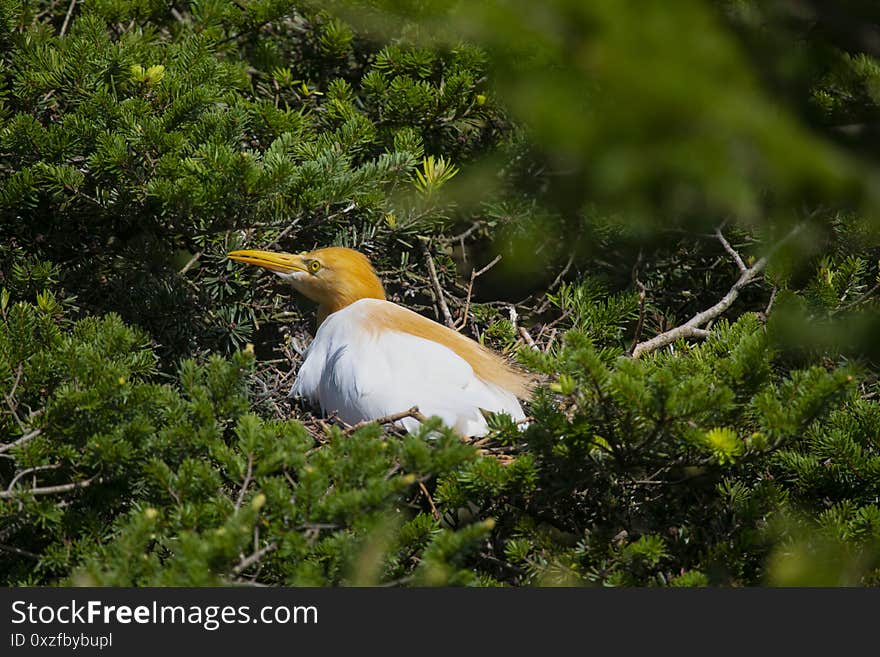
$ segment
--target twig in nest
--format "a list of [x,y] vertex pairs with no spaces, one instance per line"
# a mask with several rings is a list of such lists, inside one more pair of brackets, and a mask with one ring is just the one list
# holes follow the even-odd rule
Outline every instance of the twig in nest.
[[549,337],[548,337],[543,350],[545,353],[549,353],[549,351],[554,342],[555,338],[557,334],[557,328],[552,328],[549,333]]
[[525,327],[521,326],[519,328],[519,332],[529,347],[534,350],[539,350],[538,346]]
[[423,244],[422,246],[428,269],[429,276],[432,284],[434,295],[447,326],[454,329],[455,323],[445,299],[445,295],[441,286],[439,280],[434,262],[427,245]]
[[460,331],[466,326],[471,302],[473,287],[475,279],[492,269],[502,258],[501,253],[488,264],[479,270],[472,270],[467,289],[466,299],[464,309],[459,320],[453,328]]
[[365,420],[357,423],[346,428],[344,433],[348,435],[366,426],[376,423],[381,425],[393,423],[406,418],[413,418],[423,423],[427,419],[420,411],[416,405],[408,410],[393,414],[388,415],[372,420]]

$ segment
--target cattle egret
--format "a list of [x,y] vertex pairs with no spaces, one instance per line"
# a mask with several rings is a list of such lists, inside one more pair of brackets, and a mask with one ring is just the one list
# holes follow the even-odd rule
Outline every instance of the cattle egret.
[[[332,247],[296,254],[241,249],[228,254],[229,259],[266,268],[290,283],[295,289],[318,304],[318,328],[289,395],[302,396],[319,405],[325,414],[335,414],[348,425],[378,419],[417,407],[423,416],[437,416],[463,436],[483,436],[489,431],[483,411],[508,413],[516,422],[526,419],[518,399],[528,399],[530,379],[495,353],[455,331],[385,299],[384,288],[366,256],[349,248]],[[419,420],[409,416],[398,421],[409,432],[419,427]]]

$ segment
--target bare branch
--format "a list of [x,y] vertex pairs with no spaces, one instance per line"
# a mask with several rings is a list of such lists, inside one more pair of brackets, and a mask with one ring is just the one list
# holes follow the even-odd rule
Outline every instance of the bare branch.
[[[7,400],[13,400],[17,389],[20,383],[23,373],[23,364],[19,364],[16,369],[16,375],[11,388],[7,396]],[[13,412],[15,412],[16,408],[12,408]]]
[[766,259],[761,259],[751,268],[746,270],[722,299],[711,307],[697,314],[684,324],[660,334],[649,340],[640,343],[633,349],[632,356],[636,358],[666,346],[681,338],[696,337],[694,331],[719,316],[731,306],[739,295],[741,289],[753,281],[766,265]]
[[239,510],[242,504],[244,497],[252,479],[253,461],[253,455],[249,452],[246,471],[234,508],[236,511]]
[[538,346],[526,328],[520,325],[519,332],[531,350],[539,350]]
[[446,238],[440,237],[441,241],[447,242],[459,242],[466,239],[477,230],[483,227],[484,223],[480,221],[474,221],[470,227],[460,234]]
[[181,275],[186,274],[195,264],[199,260],[203,254],[203,251],[197,251],[182,268],[177,272]]
[[431,509],[432,515],[436,521],[441,520],[441,515],[436,506],[427,488],[423,482],[419,482],[419,487],[421,492],[425,497],[428,502]]
[[479,270],[472,273],[472,279],[477,278],[492,269],[497,263],[501,261],[503,255],[499,254],[490,262],[485,266]]
[[19,416],[17,411],[18,407],[15,401],[14,396],[23,375],[23,364],[19,364],[16,370],[16,375],[9,393],[4,393],[4,398],[9,409],[13,417],[23,432],[25,431],[26,426]]
[[13,546],[8,545],[0,544],[0,551],[5,551],[9,552],[37,560],[43,558],[39,555]]
[[22,445],[43,433],[40,429],[36,429],[25,434],[15,441],[7,444],[0,444],[0,454],[4,453],[14,448]]
[[458,331],[463,330],[467,324],[472,296],[474,278],[473,274],[469,281],[464,308],[461,314],[459,322],[457,322],[454,328]]
[[440,284],[434,262],[427,245],[422,245],[435,298],[439,306],[445,322],[448,327],[455,329],[455,322],[448,307],[442,287]]
[[278,547],[276,543],[272,542],[248,556],[242,559],[232,570],[233,575],[238,576],[249,567],[260,561],[265,555],[275,551]]
[[778,291],[778,287],[774,286],[771,292],[770,299],[769,297],[768,303],[763,313],[765,318],[768,317],[771,310],[774,304]]
[[544,349],[543,348],[544,353],[549,353],[550,349],[553,344],[558,331],[556,328],[552,328],[548,333],[548,337],[545,344]]
[[474,282],[476,278],[484,274],[492,268],[502,259],[502,255],[500,254],[488,264],[479,270],[473,270],[468,283],[465,305],[459,321],[452,327],[459,331],[466,326],[468,319],[468,315],[470,307]]
[[781,245],[799,232],[803,228],[803,224],[798,224],[772,248],[771,252],[761,258],[750,268],[746,268],[724,297],[711,307],[695,315],[684,324],[660,334],[649,340],[640,343],[633,349],[632,356],[636,358],[666,346],[679,339],[696,337],[705,338],[709,332],[701,328],[724,313],[734,302],[743,288],[756,280],[766,267],[769,258]]
[[420,412],[416,405],[408,410],[393,414],[388,415],[372,420],[365,420],[352,425],[345,430],[346,435],[350,434],[370,424],[377,423],[381,425],[393,423],[406,418],[413,418],[423,423],[427,418]]
[[60,36],[64,36],[68,29],[77,0],[71,0],[63,23],[60,32]]
[[849,310],[859,305],[865,301],[879,289],[880,289],[880,283],[877,283],[867,291],[850,303],[842,307],[831,312],[830,314],[833,315]]
[[0,491],[0,499],[9,499],[21,494],[30,494],[35,496],[46,495],[69,492],[78,489],[85,488],[95,483],[99,483],[103,480],[96,475],[88,479],[72,483],[54,486],[40,487],[22,490],[4,491]]
[[748,268],[739,254],[726,239],[723,235],[720,228],[717,228],[715,232],[716,235],[723,247],[733,259],[737,265],[738,269],[742,273],[746,272]]
[[634,351],[641,337],[644,325],[645,314],[646,288],[637,278],[636,280],[636,284],[639,290],[639,314],[636,328],[631,346],[628,353],[631,355]]
[[37,466],[25,469],[18,473],[12,480],[7,488],[7,492],[11,492],[17,482],[27,475],[42,471],[58,469],[62,466],[59,464],[51,464],[49,465]]
[[570,269],[574,261],[575,255],[573,252],[569,257],[566,264],[547,289],[544,295],[544,300],[535,312],[535,313],[539,315],[546,311],[549,307],[551,302],[547,297],[548,294],[554,291],[561,284],[563,279]]

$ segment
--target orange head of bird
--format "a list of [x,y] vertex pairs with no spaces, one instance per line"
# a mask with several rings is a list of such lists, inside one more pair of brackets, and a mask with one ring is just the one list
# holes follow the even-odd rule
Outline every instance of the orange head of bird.
[[292,284],[294,288],[305,296],[319,304],[319,323],[328,315],[360,299],[366,298],[385,299],[384,289],[367,257],[355,250],[341,247],[328,247],[298,254],[253,250],[239,250],[228,253],[228,257],[233,260],[262,267],[271,271]]

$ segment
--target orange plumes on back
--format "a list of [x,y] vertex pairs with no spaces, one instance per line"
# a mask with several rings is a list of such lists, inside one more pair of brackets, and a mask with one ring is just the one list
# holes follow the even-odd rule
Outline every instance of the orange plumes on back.
[[[357,251],[341,247],[329,247],[297,255],[255,251],[235,251],[230,256],[242,261],[268,267],[288,279],[297,290],[319,304],[318,313],[318,326],[330,315],[361,299],[386,300],[383,286],[367,257]],[[531,378],[507,363],[504,359],[470,339],[446,327],[391,302],[371,307],[371,321],[376,331],[394,330],[414,335],[446,346],[470,364],[476,376],[521,398],[528,399],[531,393]]]
[[[290,395],[304,397],[320,405],[323,412],[336,414],[349,425],[377,418],[415,405],[428,416],[435,415],[464,436],[483,436],[490,431],[483,412],[505,412],[517,422],[527,419],[518,400],[531,398],[532,377],[509,364],[503,357],[449,328],[386,300],[383,286],[366,256],[350,249],[333,247],[296,254],[247,249],[232,251],[227,256],[233,260],[266,268],[290,283],[299,292],[318,303],[318,329],[299,370]],[[404,418],[399,422],[410,431],[420,424],[415,418]]]
[[533,385],[532,378],[509,364],[502,358],[473,340],[449,328],[395,304],[387,303],[370,310],[375,330],[396,330],[439,343],[450,349],[470,364],[476,376],[509,392],[524,400],[530,399]]
[[[512,393],[523,399],[530,399],[532,383],[530,377],[514,368],[503,359],[476,342],[449,328],[393,303],[381,304],[371,313],[375,330],[395,330],[411,334],[444,345],[469,363],[478,377]],[[384,289],[368,259],[361,253],[347,248],[329,247],[303,255],[303,260],[316,259],[324,266],[315,278],[321,281],[307,280],[311,289],[302,291],[319,302],[318,325],[330,314],[360,299],[366,298],[385,299]]]

